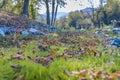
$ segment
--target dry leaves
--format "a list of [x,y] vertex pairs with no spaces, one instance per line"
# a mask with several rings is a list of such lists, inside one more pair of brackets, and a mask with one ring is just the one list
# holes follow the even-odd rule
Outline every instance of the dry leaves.
[[74,71],[70,72],[66,70],[65,73],[69,76],[76,76],[76,74],[79,78],[80,76],[80,80],[81,79],[84,80],[82,79],[87,80],[87,79],[90,80],[88,79],[93,80],[99,79],[106,80],[111,80],[120,79],[120,71],[119,71],[112,73],[108,73],[104,71],[91,70],[83,69],[85,70],[78,71]]

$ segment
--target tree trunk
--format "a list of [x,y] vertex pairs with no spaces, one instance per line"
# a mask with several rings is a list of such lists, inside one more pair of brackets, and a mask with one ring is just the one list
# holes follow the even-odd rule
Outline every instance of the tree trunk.
[[95,9],[93,4],[92,9],[93,9],[92,16],[92,20],[94,27],[95,25]]
[[[104,10],[103,6],[104,8],[103,2],[104,4],[104,0],[99,0],[100,3],[99,8],[100,6],[99,11],[96,12],[97,16],[97,21],[99,29],[101,26],[102,24],[103,26],[104,16]],[[102,13],[103,15],[102,21],[100,18],[99,20],[99,14]],[[102,22],[102,23],[101,24],[101,22]]]
[[46,24],[50,25],[50,16],[49,7],[48,0],[45,1],[46,7],[46,15],[47,13],[46,22],[47,20]]
[[55,10],[55,0],[52,0],[52,16],[51,21],[51,25],[53,25],[53,22],[55,15],[54,16]]
[[23,16],[29,17],[27,16],[29,16],[28,12],[29,0],[24,0],[24,4],[23,11]]
[[6,12],[6,0],[3,0],[4,9]]
[[108,18],[107,14],[105,10],[103,10],[103,21],[107,26],[108,24]]
[[91,16],[91,20],[93,24],[94,27],[95,25],[95,16],[94,18],[95,14],[95,7],[93,1],[94,0],[88,0],[89,4],[90,4],[92,9],[93,9],[92,12]]
[[97,20],[96,18],[97,21],[96,21],[99,28],[100,28],[101,24],[99,23],[101,22],[99,18],[99,13],[100,15],[101,10],[97,11],[96,12],[96,16]]
[[54,26],[55,24],[56,19],[58,10],[58,5],[57,3],[55,11],[55,15],[53,23]]

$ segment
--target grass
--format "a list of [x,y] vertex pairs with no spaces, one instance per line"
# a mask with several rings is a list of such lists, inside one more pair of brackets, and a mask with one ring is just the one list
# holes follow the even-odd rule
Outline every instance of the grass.
[[[20,48],[12,47],[6,48],[2,48],[1,47],[0,52],[4,52],[5,56],[2,56],[1,54],[0,63],[0,80],[15,80],[22,75],[24,76],[24,78],[19,80],[77,80],[81,79],[80,77],[76,75],[77,76],[70,76],[64,71],[70,71],[68,72],[76,71],[80,71],[85,69],[90,70],[102,70],[109,73],[113,73],[117,71],[120,71],[120,67],[119,69],[120,63],[119,63],[120,61],[119,56],[114,55],[110,55],[111,50],[109,49],[107,49],[107,53],[103,52],[104,48],[102,45],[103,44],[99,44],[98,48],[97,48],[99,52],[103,54],[101,57],[93,56],[95,55],[90,55],[86,54],[82,56],[78,56],[70,58],[67,58],[67,59],[63,57],[57,58],[55,58],[53,62],[46,66],[45,66],[40,63],[35,63],[27,58],[28,55],[33,57],[38,56],[47,56],[48,54],[52,54],[49,50],[43,51],[38,49],[38,45],[40,40],[39,41],[39,37],[38,36],[38,40],[33,40],[28,42],[28,44],[25,49],[22,49],[22,45],[25,45],[21,43]],[[69,49],[69,46],[75,44],[73,43],[65,45],[63,42],[61,46],[56,46],[52,45],[51,44],[50,49],[57,49],[56,53],[55,54],[61,55],[63,54],[65,49]],[[17,55],[15,54],[19,51],[23,51],[25,56],[25,59],[23,60],[10,60],[10,56],[13,55]],[[32,53],[33,48],[34,49],[36,50],[35,54]],[[113,64],[109,64],[111,60],[115,60],[113,62]],[[12,68],[11,66],[13,65],[17,67],[18,68]],[[119,50],[115,50],[114,53],[119,52]],[[51,37],[50,40],[54,39],[54,37]],[[89,38],[88,39],[86,38],[85,40],[88,40]],[[75,39],[73,38],[72,38],[73,40]],[[77,45],[76,48],[78,47]]]
[[[64,58],[56,59],[55,60],[55,61],[48,66],[44,67],[43,65],[34,63],[28,60],[27,59],[19,62],[20,61],[11,61],[13,62],[6,60],[8,59],[2,60],[4,59],[0,60],[1,63],[0,64],[1,65],[0,72],[1,72],[0,74],[1,80],[14,80],[17,76],[22,75],[26,76],[25,77],[24,80],[53,80],[51,79],[56,80],[69,80],[77,78],[75,77],[70,77],[66,75],[68,74],[65,74],[64,70],[67,70],[71,72],[72,71],[79,71],[85,69],[91,69],[100,70],[104,70],[108,72],[112,73],[116,71],[119,71],[120,61],[119,57],[115,56],[105,55],[100,58],[99,58],[92,56],[84,56],[79,60],[75,58],[76,59],[70,58],[72,59],[65,60]],[[13,63],[14,64],[18,66],[19,66],[23,67],[21,69],[17,71],[18,70],[13,69],[10,67]],[[111,59],[113,58],[115,59],[115,63],[112,65],[107,67],[107,65],[106,65],[109,61]]]

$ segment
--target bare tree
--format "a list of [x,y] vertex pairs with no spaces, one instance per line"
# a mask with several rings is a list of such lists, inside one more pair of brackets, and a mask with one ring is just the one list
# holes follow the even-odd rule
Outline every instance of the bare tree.
[[57,17],[58,7],[63,7],[67,4],[66,3],[65,1],[67,0],[57,0],[56,3],[55,11],[54,16],[53,23],[53,27],[55,25],[56,17]]
[[[53,25],[53,27],[55,23],[58,10],[59,5],[61,7],[62,7],[66,4],[65,1],[66,0],[41,0],[41,2],[45,3],[46,9],[46,16],[47,14],[46,20],[46,24],[51,25]],[[52,16],[50,18],[50,8],[52,5]],[[51,3],[53,4],[50,4]]]
[[92,8],[91,20],[93,24],[94,25],[95,25],[94,20],[95,22],[95,10],[94,1],[92,0],[88,0],[89,3],[91,8]]

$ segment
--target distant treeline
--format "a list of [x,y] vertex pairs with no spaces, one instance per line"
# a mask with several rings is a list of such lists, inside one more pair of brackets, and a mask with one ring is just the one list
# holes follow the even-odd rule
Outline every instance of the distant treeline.
[[[99,28],[104,25],[109,25],[113,23],[110,21],[117,20],[115,21],[120,21],[120,0],[107,0],[107,2],[103,2],[106,0],[99,0],[100,2],[100,4],[98,8],[94,8],[94,6],[93,2],[89,2],[91,5],[89,9],[90,10],[83,11],[85,10],[70,12],[67,18],[66,16],[61,18],[62,19],[57,20],[56,25],[57,26],[63,28],[75,27],[76,28],[90,28],[91,26],[93,27],[97,27]],[[90,11],[91,9],[91,13]]]

